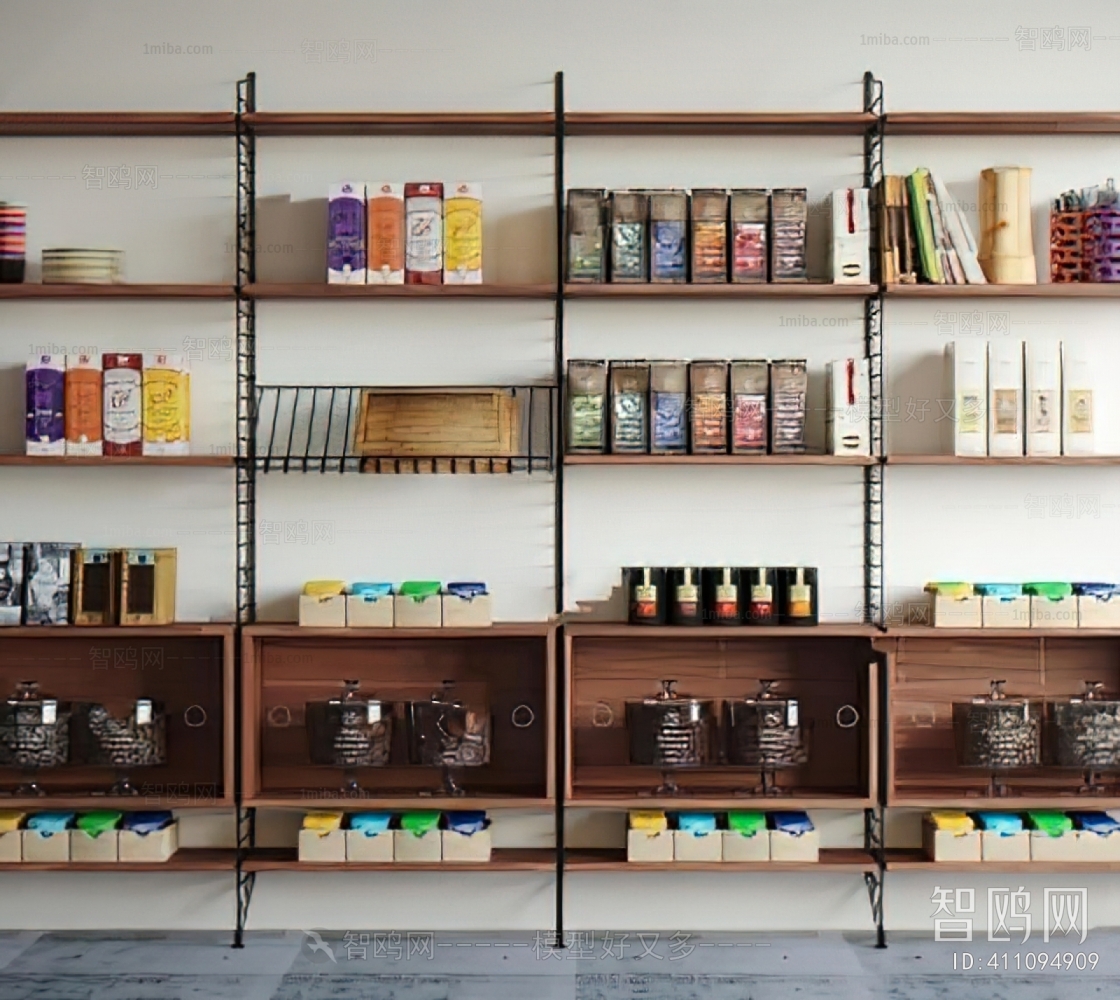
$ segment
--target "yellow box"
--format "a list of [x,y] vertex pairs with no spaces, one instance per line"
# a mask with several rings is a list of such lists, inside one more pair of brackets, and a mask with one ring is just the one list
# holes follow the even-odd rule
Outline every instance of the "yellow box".
[[143,396],[143,454],[152,456],[173,455],[188,455],[190,451],[190,377],[186,358],[181,354],[158,353],[144,353],[142,390]]

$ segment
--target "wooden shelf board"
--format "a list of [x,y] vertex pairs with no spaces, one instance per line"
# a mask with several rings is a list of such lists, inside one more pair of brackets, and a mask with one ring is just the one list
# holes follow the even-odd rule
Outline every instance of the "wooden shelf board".
[[547,635],[551,626],[549,622],[504,623],[500,622],[488,627],[468,628],[343,628],[307,627],[292,623],[263,623],[246,626],[243,631],[245,635],[253,638],[290,639],[385,639],[446,640],[543,637]]
[[935,454],[892,454],[886,459],[888,465],[929,465],[944,466],[948,465],[975,466],[1109,466],[1120,465],[1120,456],[1095,455],[1091,456],[1018,456],[1006,457],[984,456],[959,456]]
[[721,465],[738,466],[866,466],[878,464],[879,459],[865,456],[813,454],[738,455],[730,454],[702,454],[680,455],[645,454],[569,454],[564,456],[563,461],[566,466],[717,466]]
[[1120,297],[1120,283],[1043,283],[1023,285],[995,284],[938,285],[934,284],[891,284],[884,287],[884,293],[887,297],[898,298],[1051,298],[1059,299],[1076,298],[1111,298]]
[[515,810],[553,810],[554,800],[547,798],[523,798],[514,796],[472,795],[460,797],[405,795],[393,795],[379,796],[370,792],[359,797],[345,795],[317,797],[294,795],[287,797],[266,791],[258,795],[246,798],[242,804],[246,807],[283,810],[336,809],[348,811],[367,810],[434,810],[445,811],[510,809]]
[[656,626],[636,625],[620,622],[582,622],[570,620],[565,623],[565,634],[572,637],[631,638],[699,639],[717,641],[744,639],[836,637],[871,637],[883,635],[877,626],[854,623],[825,623],[815,626],[687,626],[662,625]]
[[232,623],[184,623],[161,626],[92,626],[70,625],[48,626],[20,626],[0,627],[0,637],[27,639],[31,638],[50,639],[73,638],[191,638],[201,636],[226,637],[232,635],[235,627]]
[[632,794],[598,795],[578,786],[565,802],[565,809],[589,809],[634,810],[655,809],[673,812],[703,810],[715,811],[744,810],[760,811],[826,809],[855,811],[872,807],[877,803],[870,797],[835,795],[741,796],[694,794],[666,797],[636,795]]
[[819,282],[792,283],[567,283],[563,294],[570,299],[619,299],[652,298],[721,299],[795,298],[864,298],[878,294],[878,285],[850,285]]
[[100,872],[114,874],[144,872],[229,872],[235,869],[236,853],[234,849],[195,848],[181,848],[165,862],[69,862],[47,863],[34,862],[0,863],[0,871],[9,873],[54,871],[65,872]]
[[128,298],[152,299],[157,298],[195,299],[218,299],[233,300],[237,292],[233,285],[211,284],[61,284],[20,283],[16,284],[0,284],[0,299],[67,299]]
[[0,135],[11,136],[222,136],[235,134],[235,115],[230,112],[88,112],[0,112]]
[[1120,133],[1120,114],[1111,112],[892,112],[887,114],[885,126],[888,135],[998,135],[1017,134],[1021,135],[1112,134]]
[[823,848],[820,852],[820,860],[816,862],[627,862],[625,849],[570,849],[566,851],[565,867],[568,872],[595,871],[672,872],[749,872],[756,873],[779,872],[815,872],[826,871],[863,872],[877,870],[876,862],[869,852],[859,849]]
[[260,136],[416,135],[439,136],[552,136],[555,131],[555,118],[551,112],[411,112],[389,113],[365,112],[257,112],[244,115],[244,120]]
[[492,299],[555,299],[556,286],[552,284],[404,285],[380,285],[309,283],[258,283],[245,286],[245,294],[256,299],[343,299],[374,300],[381,299],[432,300],[452,298]]
[[929,626],[891,626],[882,634],[886,638],[960,639],[970,639],[978,641],[1008,639],[1068,639],[1075,640],[1120,637],[1120,629],[1094,628],[1047,629],[1043,628],[940,628]]
[[128,811],[143,811],[157,809],[169,809],[175,811],[232,809],[235,805],[232,790],[226,797],[218,796],[206,801],[191,801],[185,797],[180,801],[172,797],[138,795],[134,796],[114,796],[85,793],[74,794],[54,793],[40,797],[7,797],[0,794],[0,810],[18,810],[39,811],[59,809],[80,810],[113,809]]
[[778,113],[754,112],[653,112],[649,113],[609,112],[566,112],[565,129],[568,136],[698,135],[862,135],[876,120],[875,115],[859,112],[800,112]]
[[1120,872],[1120,862],[1050,862],[1040,861],[1018,862],[972,862],[934,861],[928,858],[922,849],[888,849],[886,853],[887,871],[926,870],[952,872],[1044,874],[1061,872],[1065,873],[1084,872],[1089,873]]
[[0,466],[55,467],[107,467],[140,466],[231,468],[236,464],[235,456],[213,455],[166,456],[33,456],[21,454],[0,455]]
[[521,849],[517,848],[493,849],[490,862],[439,862],[431,863],[395,862],[299,862],[296,848],[277,848],[273,849],[253,849],[244,863],[244,870],[254,872],[270,871],[335,872],[375,871],[382,872],[429,872],[443,874],[451,872],[503,872],[524,871],[549,872],[555,870],[555,852],[550,849]]
[[1065,795],[1057,794],[1015,794],[1004,797],[991,797],[984,795],[969,796],[953,790],[930,790],[923,792],[908,790],[904,795],[888,794],[888,805],[892,808],[929,809],[955,809],[969,811],[987,810],[1004,811],[1021,811],[1029,809],[1074,810],[1107,810],[1120,809],[1120,796],[1097,796],[1079,795],[1073,792]]

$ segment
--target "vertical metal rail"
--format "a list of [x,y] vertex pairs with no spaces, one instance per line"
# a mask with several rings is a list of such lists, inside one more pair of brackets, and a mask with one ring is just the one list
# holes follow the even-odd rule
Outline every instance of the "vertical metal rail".
[[[864,469],[864,570],[865,574],[864,617],[866,623],[882,627],[886,624],[883,539],[885,435],[885,393],[883,325],[884,299],[880,269],[880,213],[884,211],[880,196],[884,167],[885,112],[883,83],[870,72],[864,74],[863,111],[875,117],[864,132],[864,184],[870,191],[870,235],[872,279],[878,290],[865,300],[865,349],[869,367],[870,389],[870,431],[871,455],[876,461]],[[865,811],[865,847],[875,860],[877,870],[865,874],[872,914],[876,929],[876,948],[885,948],[884,893],[886,866],[885,835],[885,783],[880,773],[878,803]],[[885,671],[880,671],[880,716],[882,720],[888,708]],[[886,757],[886,749],[882,742],[885,725],[874,737],[880,740],[880,772]]]
[[[554,586],[556,615],[562,615],[565,608],[564,479],[566,431],[564,393],[564,288],[565,274],[564,195],[565,111],[563,71],[557,71],[554,80],[554,190],[556,233],[556,284],[554,310],[554,415],[553,426],[555,462],[554,483]],[[555,830],[556,852],[555,875],[555,945],[564,948],[565,794],[567,775],[566,670],[564,634],[561,624],[555,631],[555,754]]]
[[[237,622],[239,627],[254,621],[256,606],[255,582],[256,478],[255,417],[256,389],[255,300],[247,294],[247,286],[255,282],[255,134],[244,116],[255,111],[255,72],[238,82],[236,126],[237,156],[237,339],[236,350],[237,402],[236,423],[237,451],[236,470]],[[255,873],[245,871],[244,864],[249,849],[255,844],[255,810],[244,810],[242,803],[242,746],[245,736],[242,723],[243,682],[241,633],[239,628],[235,643],[235,799],[237,834],[236,857],[236,923],[234,948],[243,948],[243,934],[255,882]]]

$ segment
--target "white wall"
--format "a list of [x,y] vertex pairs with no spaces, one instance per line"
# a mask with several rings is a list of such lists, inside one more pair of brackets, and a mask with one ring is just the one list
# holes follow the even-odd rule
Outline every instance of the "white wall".
[[[1115,101],[1120,33],[1111,3],[983,5],[950,0],[938,5],[786,3],[457,0],[375,3],[244,2],[7,0],[0,29],[0,109],[230,109],[237,79],[255,69],[262,110],[550,109],[552,73],[564,69],[571,110],[858,110],[864,69],[885,79],[887,109],[1109,110]],[[268,477],[261,485],[259,519],[284,526],[280,541],[261,540],[259,596],[264,617],[290,618],[297,586],[308,576],[483,576],[493,584],[502,618],[540,618],[551,610],[551,493],[549,481]],[[861,589],[860,475],[842,469],[579,470],[568,471],[567,601],[605,596],[619,565],[684,559],[814,563],[822,569],[822,613],[853,616]],[[232,140],[77,139],[0,141],[0,198],[29,204],[29,249],[90,243],[124,248],[129,280],[233,281],[234,168]],[[928,578],[1115,577],[1120,549],[1120,469],[888,469],[886,575],[891,600],[911,600]],[[323,265],[323,200],[327,184],[342,179],[479,179],[485,184],[486,277],[506,281],[548,281],[553,272],[552,165],[549,139],[264,139],[259,142],[260,278],[317,281]],[[258,325],[261,381],[477,382],[538,378],[550,372],[551,310],[546,302],[261,304]],[[183,617],[228,619],[234,606],[232,474],[222,471],[0,470],[0,536],[179,546]],[[0,310],[0,450],[19,450],[22,365],[31,344],[90,345],[105,349],[205,346],[194,367],[196,446],[219,453],[233,442],[233,307],[227,303],[7,303]],[[808,356],[816,391],[825,361],[860,348],[859,303],[570,303],[569,356]],[[673,921],[691,928],[866,927],[869,919],[859,877],[572,876],[570,926],[664,927],[664,892],[673,890]],[[338,879],[272,874],[258,880],[254,926],[371,926],[388,912],[365,893],[393,892],[397,926],[541,927],[551,919],[551,881],[546,877]],[[568,143],[569,185],[806,184],[814,201],[861,176],[860,142],[855,139],[582,139]],[[23,876],[3,884],[21,903],[0,908],[0,926],[219,926],[233,919],[231,886],[213,877]],[[1061,189],[1100,182],[1116,169],[1114,139],[891,139],[888,170],[931,165],[966,202],[982,167],[1009,161],[1034,166],[1035,246],[1044,257],[1044,202]],[[939,353],[964,322],[933,302],[887,304],[888,395],[900,401],[889,439],[902,450],[931,450],[937,433],[919,402],[939,398]],[[1091,342],[1114,381],[1118,354],[1114,305],[979,301],[981,314],[1007,310],[1013,338],[1054,335]],[[892,927],[929,929],[931,878],[914,875],[890,879],[887,911]],[[1021,51],[1014,34],[1051,25],[1090,27],[1089,49]],[[549,817],[501,817],[498,834],[511,843],[548,843]],[[572,837],[592,844],[616,839],[618,818],[572,816]],[[831,845],[859,843],[859,816],[817,814]],[[1110,881],[1102,880],[1094,922],[1117,922]],[[291,816],[262,818],[262,837],[290,835]],[[197,843],[217,843],[229,834],[196,817]],[[134,186],[108,188],[109,167],[130,166]],[[157,187],[135,187],[136,166],[157,166]],[[815,215],[811,261],[823,262],[823,232]],[[1108,440],[1120,447],[1120,417],[1106,414]],[[349,62],[327,61],[348,41]],[[914,836],[903,816],[898,842]]]

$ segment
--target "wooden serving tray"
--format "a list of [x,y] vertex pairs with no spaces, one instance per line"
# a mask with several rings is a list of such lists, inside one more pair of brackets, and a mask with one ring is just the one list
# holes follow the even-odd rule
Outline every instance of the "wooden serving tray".
[[512,391],[499,389],[397,390],[363,389],[360,413],[355,435],[355,453],[367,457],[510,457],[514,455],[519,435],[520,417],[518,404]]

